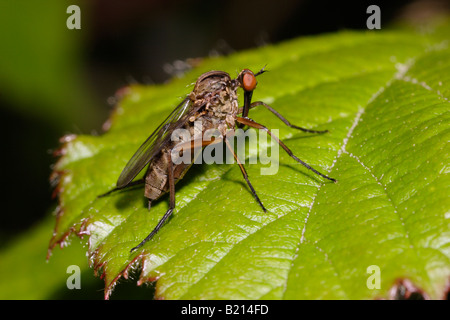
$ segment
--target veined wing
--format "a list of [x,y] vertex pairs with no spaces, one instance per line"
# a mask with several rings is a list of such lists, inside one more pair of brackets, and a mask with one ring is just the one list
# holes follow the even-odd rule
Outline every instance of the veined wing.
[[192,104],[190,98],[185,98],[156,129],[139,148],[129,161],[123,170],[117,182],[117,188],[122,188],[128,185],[151,160],[154,156],[158,154],[166,143],[170,140],[172,131],[179,128],[184,124],[185,124],[190,115],[195,113],[198,109],[193,110],[191,107]]

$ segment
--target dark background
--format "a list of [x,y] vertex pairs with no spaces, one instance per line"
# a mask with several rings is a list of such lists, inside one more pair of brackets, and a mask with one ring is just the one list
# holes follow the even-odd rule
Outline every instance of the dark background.
[[[13,1],[0,5],[0,134],[3,139],[0,166],[2,170],[2,199],[0,221],[0,246],[7,244],[17,233],[28,228],[54,209],[57,201],[51,199],[52,188],[48,180],[55,159],[52,154],[59,144],[58,138],[67,133],[100,134],[102,126],[114,104],[112,97],[119,88],[134,82],[149,84],[165,82],[189,66],[185,61],[190,58],[229,54],[235,51],[272,44],[295,37],[349,29],[366,30],[367,8],[370,4],[377,4],[381,10],[382,29],[402,19],[421,19],[449,8],[445,1],[298,1],[238,0],[222,1],[200,0],[180,1],[101,0],[81,1],[49,0],[38,4],[28,1]],[[81,7],[81,30],[67,30],[66,25],[66,7],[75,3]]]

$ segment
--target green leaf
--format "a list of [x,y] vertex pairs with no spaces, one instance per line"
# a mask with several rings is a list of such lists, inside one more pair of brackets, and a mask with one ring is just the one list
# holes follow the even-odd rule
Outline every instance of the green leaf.
[[[61,151],[63,155],[54,168],[59,180],[60,203],[55,231],[50,247],[65,241],[70,234],[88,235],[89,261],[96,272],[104,277],[106,298],[120,278],[136,272],[140,284],[157,280],[155,297],[169,299],[355,299],[390,298],[390,288],[402,281],[410,281],[426,298],[442,298],[450,275],[449,214],[449,138],[450,54],[448,44],[449,24],[444,24],[426,35],[409,29],[369,32],[346,32],[299,39],[214,59],[208,59],[183,78],[162,86],[131,86],[120,92],[120,101],[109,121],[110,130],[102,136],[67,136]],[[195,165],[176,187],[177,210],[157,235],[137,252],[129,253],[155,226],[168,207],[168,196],[164,196],[148,211],[142,187],[100,198],[96,196],[113,188],[122,169],[142,142],[192,88],[187,86],[204,72],[212,69],[228,71],[232,76],[243,68],[258,70],[266,64],[269,72],[260,76],[253,100],[265,101],[296,125],[309,128],[330,130],[328,134],[312,135],[289,128],[264,108],[251,109],[251,117],[270,128],[279,129],[279,137],[303,160],[337,180],[336,184],[316,176],[280,150],[279,169],[277,175],[260,175],[261,164],[246,164],[250,180],[269,212],[264,213],[254,200],[236,165]],[[370,266],[379,267],[380,288],[370,289]]]

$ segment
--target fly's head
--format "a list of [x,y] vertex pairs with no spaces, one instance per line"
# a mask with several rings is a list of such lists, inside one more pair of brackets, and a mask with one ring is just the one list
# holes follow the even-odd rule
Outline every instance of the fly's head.
[[244,92],[251,92],[256,88],[257,82],[255,74],[249,69],[243,69],[239,74],[237,78],[237,79],[239,86],[243,88]]
[[257,85],[257,83],[256,76],[257,76],[265,72],[264,68],[263,67],[260,71],[255,74],[249,69],[243,69],[239,74],[236,80],[235,81],[237,82],[238,86],[242,88],[244,91],[244,93],[249,93],[253,92]]
[[[240,72],[236,80],[235,79],[239,87],[243,88],[244,92],[244,105],[242,113],[242,117],[247,117],[250,108],[252,97],[253,92],[257,86],[257,82],[256,77],[261,74],[265,72],[264,67],[260,71],[255,74],[249,69],[245,69]],[[239,124],[239,128],[243,126],[242,124]]]

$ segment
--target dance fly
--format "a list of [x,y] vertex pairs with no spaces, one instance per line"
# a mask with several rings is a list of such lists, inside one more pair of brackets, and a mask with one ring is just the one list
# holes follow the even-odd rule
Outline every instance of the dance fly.
[[[314,173],[334,182],[337,181],[325,175],[313,168],[293,154],[291,150],[267,128],[248,117],[249,110],[258,106],[264,106],[288,126],[309,133],[324,133],[328,130],[322,131],[311,130],[293,125],[269,105],[261,101],[252,102],[252,95],[257,85],[256,77],[265,72],[264,68],[255,73],[248,69],[243,69],[235,79],[231,79],[230,75],[223,71],[210,71],[203,74],[197,79],[193,90],[171,113],[156,129],[139,148],[126,165],[118,179],[116,188],[100,196],[105,196],[115,191],[140,184],[145,184],[145,196],[148,200],[149,210],[152,202],[168,192],[169,196],[169,208],[150,234],[130,251],[133,251],[141,247],[155,235],[171,215],[175,207],[175,185],[185,174],[193,163],[174,163],[172,153],[179,143],[171,139],[172,133],[178,129],[185,129],[194,132],[194,122],[201,121],[202,125],[201,130],[203,135],[207,129],[217,129],[220,133],[222,138],[213,140],[201,142],[201,147],[214,143],[224,142],[233,155],[253,196],[264,212],[266,210],[250,181],[243,165],[230,143],[230,139],[233,135],[236,127],[241,128],[245,126],[263,130],[273,138],[286,151],[288,155]],[[244,106],[239,108],[237,91],[241,87],[244,92]],[[143,178],[133,181],[136,177],[147,166],[146,172]],[[193,140],[184,146],[188,148],[194,148]]]

